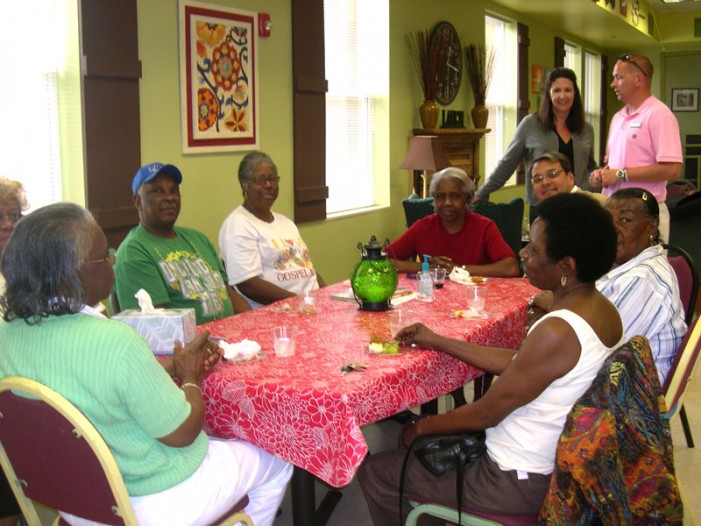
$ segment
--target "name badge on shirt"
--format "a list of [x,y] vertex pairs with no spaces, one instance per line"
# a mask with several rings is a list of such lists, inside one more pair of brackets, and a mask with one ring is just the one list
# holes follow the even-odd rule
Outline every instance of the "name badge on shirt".
[[634,128],[638,129],[641,128],[641,123],[639,122],[634,122],[630,124],[630,128]]

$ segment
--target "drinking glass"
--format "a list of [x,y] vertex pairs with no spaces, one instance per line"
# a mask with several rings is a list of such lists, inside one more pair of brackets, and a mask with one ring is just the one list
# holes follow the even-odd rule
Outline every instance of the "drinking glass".
[[466,286],[467,292],[467,309],[476,315],[484,315],[486,303],[488,295],[488,287],[484,284],[475,284]]
[[443,289],[444,283],[446,276],[446,269],[438,267],[439,268],[432,269],[432,275],[434,287],[436,289]]
[[393,339],[398,332],[403,328],[416,322],[414,311],[408,310],[409,309],[399,310],[395,309],[388,312],[389,325],[391,338]]
[[289,326],[284,325],[273,328],[274,346],[274,350],[277,357],[287,357],[295,355],[295,339],[297,331],[297,326]]

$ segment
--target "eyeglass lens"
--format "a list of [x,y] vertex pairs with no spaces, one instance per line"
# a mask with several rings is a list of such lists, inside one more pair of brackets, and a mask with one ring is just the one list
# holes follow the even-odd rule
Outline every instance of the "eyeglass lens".
[[265,176],[259,176],[251,178],[251,181],[255,184],[259,185],[263,185],[268,183],[273,184],[278,184],[280,180],[280,176],[274,175],[276,176],[263,177]]
[[14,224],[15,223],[16,223],[23,217],[21,213],[17,212],[11,212],[6,214],[4,213],[0,213],[0,224],[4,223],[8,220]]
[[560,169],[552,169],[547,171],[532,175],[532,181],[534,184],[538,184],[542,182],[545,178],[550,179],[554,179],[564,170]]

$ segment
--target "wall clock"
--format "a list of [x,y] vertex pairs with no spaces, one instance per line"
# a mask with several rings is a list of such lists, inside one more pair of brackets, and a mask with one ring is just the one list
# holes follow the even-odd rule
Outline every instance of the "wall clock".
[[461,86],[463,65],[463,52],[459,37],[453,25],[445,21],[437,24],[432,31],[431,40],[431,50],[435,55],[438,62],[436,70],[437,74],[436,101],[443,105],[449,105],[455,98]]

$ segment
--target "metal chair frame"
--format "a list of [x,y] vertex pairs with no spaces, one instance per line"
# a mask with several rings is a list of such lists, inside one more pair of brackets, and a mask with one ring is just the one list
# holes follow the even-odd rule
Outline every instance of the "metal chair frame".
[[[138,526],[121,473],[109,448],[92,423],[72,404],[59,393],[31,379],[19,377],[7,377],[0,380],[0,461],[26,520],[29,526],[42,526],[35,503],[91,520],[115,525]],[[230,510],[217,524],[228,526],[239,523],[252,526],[251,518],[241,511],[248,501],[247,496]],[[53,525],[68,524],[60,515]]]
[[[677,276],[680,287],[680,294],[684,303],[685,313],[685,319],[689,332],[695,315],[695,310],[698,294],[699,278],[693,258],[683,248],[670,244],[661,245],[671,254],[668,257],[671,264]],[[684,406],[681,405],[678,412],[680,420],[688,447],[693,448],[694,444],[692,432]],[[688,267],[690,284],[690,290],[681,291],[681,284],[686,281],[681,274],[683,267],[678,267],[675,261],[677,257]],[[670,380],[679,364],[677,358],[675,361],[665,383],[664,390],[666,394]],[[679,354],[683,351],[685,340],[680,345]]]

